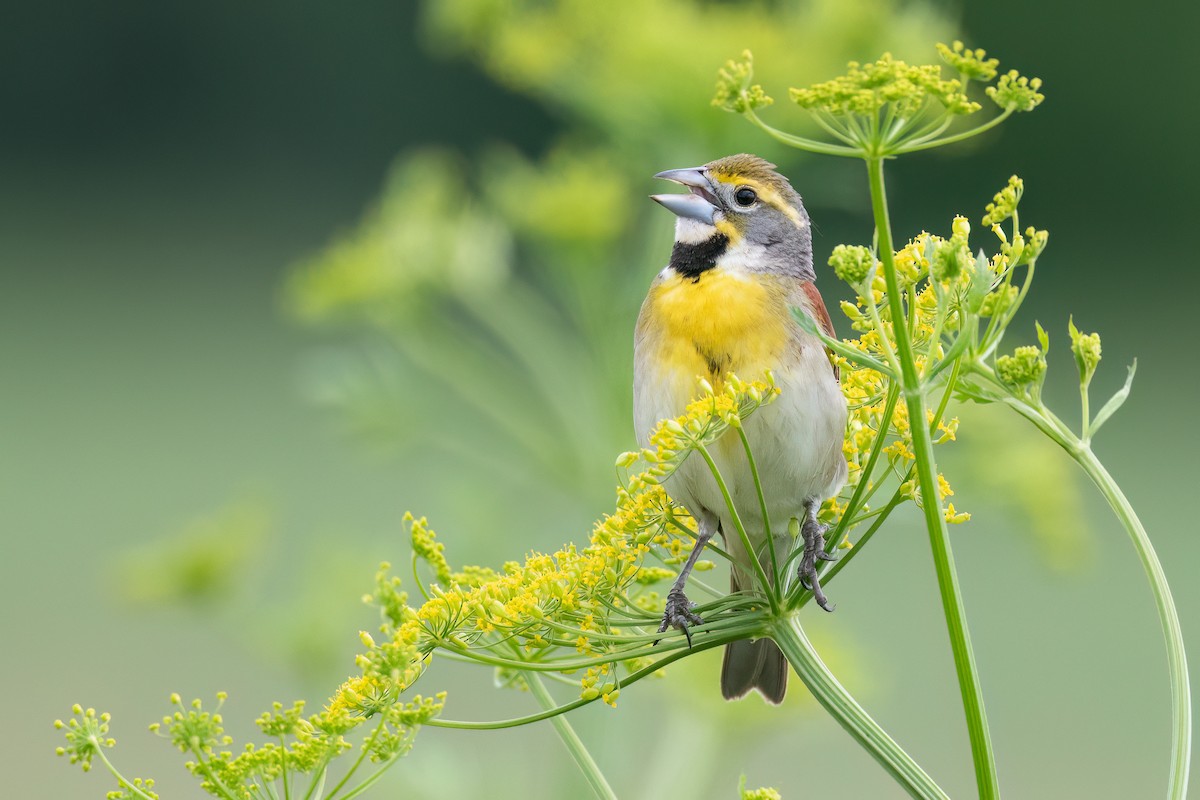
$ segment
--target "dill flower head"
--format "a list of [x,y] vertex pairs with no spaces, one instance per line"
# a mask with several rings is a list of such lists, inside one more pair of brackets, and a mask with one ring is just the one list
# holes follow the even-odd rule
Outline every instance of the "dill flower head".
[[1014,388],[1021,389],[1040,382],[1045,375],[1046,363],[1042,350],[1036,346],[1022,346],[1016,348],[1013,354],[999,356],[996,360],[996,375],[1005,384]]
[[[913,65],[885,53],[874,62],[849,62],[845,73],[830,80],[788,90],[791,101],[812,114],[813,121],[832,139],[823,141],[794,135],[774,128],[758,118],[755,110],[773,102],[758,84],[751,84],[753,69],[748,50],[741,60],[731,60],[719,73],[713,105],[743,115],[773,137],[790,146],[814,152],[871,159],[942,146],[980,134],[1016,111],[1030,111],[1043,101],[1040,79],[1023,77],[1014,70],[997,77],[999,62],[981,49],[970,49],[957,41],[950,45],[939,44],[940,63]],[[979,112],[983,106],[968,93],[973,81],[985,85],[985,92],[1002,113],[972,128],[953,130],[956,121]],[[945,74],[947,66],[953,74]]]
[[839,244],[834,249],[828,261],[838,278],[853,286],[855,286],[865,280],[875,266],[876,261],[868,248],[861,246],[850,246],[843,244]]
[[761,85],[750,83],[753,76],[753,56],[750,50],[744,50],[741,60],[730,59],[718,72],[718,79],[712,105],[732,113],[742,113],[771,105],[774,101],[770,96],[766,95]]
[[84,708],[78,704],[72,707],[73,716],[66,722],[57,719],[54,724],[55,728],[64,732],[68,745],[56,748],[56,755],[67,757],[72,764],[79,764],[84,772],[90,771],[92,761],[102,747],[109,748],[115,746],[115,740],[108,736],[110,717],[108,713],[97,714],[94,708]]
[[966,48],[962,42],[956,40],[949,46],[943,43],[937,43],[936,48],[943,61],[947,64],[966,80],[973,80],[983,82],[989,82],[995,77],[999,61],[994,58],[986,58],[986,52],[982,48],[974,49]]
[[934,65],[912,66],[885,53],[880,59],[870,63],[849,62],[846,75],[805,88],[792,88],[789,93],[793,101],[806,110],[822,111],[836,116],[876,114],[889,104],[893,104],[900,115],[907,116],[919,110],[929,101],[937,102],[949,113],[957,115],[969,114],[980,109],[979,104],[968,99],[959,80],[942,78],[940,66]]
[[1023,182],[1018,176],[1014,175],[1009,178],[1008,182],[994,197],[991,203],[987,205],[985,215],[982,220],[982,224],[987,227],[995,226],[1013,215],[1022,196],[1024,188]]
[[1023,112],[1031,111],[1045,99],[1039,90],[1043,84],[1040,78],[1030,79],[1020,75],[1016,70],[1011,70],[1000,77],[995,86],[988,86],[985,93],[1002,109]]

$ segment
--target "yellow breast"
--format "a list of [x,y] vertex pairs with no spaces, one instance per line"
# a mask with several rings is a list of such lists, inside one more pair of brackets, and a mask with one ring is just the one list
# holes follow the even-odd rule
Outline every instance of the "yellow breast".
[[779,361],[788,340],[788,311],[783,290],[774,279],[762,276],[745,276],[718,268],[702,273],[696,280],[675,275],[657,284],[651,291],[648,323],[656,328],[659,364],[692,377],[703,375],[716,385],[730,371],[748,379],[758,378],[763,370],[773,368]]

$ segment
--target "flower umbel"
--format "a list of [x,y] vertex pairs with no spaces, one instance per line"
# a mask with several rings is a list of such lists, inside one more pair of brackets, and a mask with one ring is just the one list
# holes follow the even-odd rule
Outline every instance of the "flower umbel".
[[[777,130],[759,119],[755,111],[771,102],[760,85],[751,85],[753,74],[751,54],[747,51],[741,61],[731,61],[720,73],[713,105],[741,114],[780,142],[816,153],[867,158],[875,158],[937,147],[967,138],[990,128],[1014,112],[1029,111],[1042,102],[1041,80],[1022,77],[1014,70],[1003,74],[993,86],[999,62],[980,49],[971,49],[956,41],[952,45],[938,44],[942,64],[911,65],[886,53],[874,62],[850,62],[844,75],[806,87],[789,89],[789,95],[834,141],[811,139]],[[1000,114],[972,129],[950,131],[956,120],[972,116],[983,108],[970,94],[971,83],[987,84],[984,92],[1001,109]],[[943,75],[944,65],[953,70],[953,78]]]
[[73,716],[66,722],[57,719],[54,724],[57,729],[64,731],[69,745],[55,749],[58,756],[66,756],[72,764],[79,764],[85,773],[91,769],[92,761],[102,747],[112,748],[116,741],[108,736],[110,716],[108,713],[97,714],[94,708],[85,709],[77,704],[72,708]]
[[743,113],[771,105],[775,101],[766,95],[761,85],[750,85],[753,74],[753,57],[751,51],[747,50],[742,53],[742,61],[731,59],[718,71],[718,79],[712,105],[734,113]]

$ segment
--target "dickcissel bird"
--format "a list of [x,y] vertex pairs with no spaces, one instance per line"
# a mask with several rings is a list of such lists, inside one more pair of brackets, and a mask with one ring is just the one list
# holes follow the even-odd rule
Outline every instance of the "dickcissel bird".
[[[799,519],[804,548],[797,573],[822,608],[832,611],[817,578],[816,561],[834,559],[825,549],[825,527],[816,518],[820,504],[845,485],[847,466],[842,447],[848,408],[840,389],[838,372],[822,342],[796,322],[790,310],[799,309],[831,336],[832,322],[815,283],[810,222],[799,194],[771,163],[750,154],[720,158],[701,167],[663,171],[655,176],[685,186],[690,193],[655,195],[651,198],[677,215],[675,239],[669,263],[655,278],[640,311],[635,334],[634,408],[637,438],[643,448],[658,421],[680,415],[697,393],[699,376],[718,387],[730,372],[750,381],[771,372],[782,395],[746,421],[744,429],[756,458],[778,561],[782,565],[794,546],[788,531],[791,518]],[[719,532],[733,560],[731,591],[753,585],[751,561],[735,529],[722,495],[705,461],[693,456],[685,460],[665,484],[668,493],[689,511],[697,523],[697,541],[668,594],[660,632],[701,623],[683,589],[705,545]],[[721,682],[725,698],[739,698],[755,688],[773,704],[783,701],[788,669],[781,650],[769,639],[733,642],[726,647]],[[735,432],[710,449],[760,561],[771,572],[763,516],[745,452]]]

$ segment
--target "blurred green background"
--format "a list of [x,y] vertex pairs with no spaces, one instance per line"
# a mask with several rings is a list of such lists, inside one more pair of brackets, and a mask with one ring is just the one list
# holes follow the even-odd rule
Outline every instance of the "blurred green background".
[[[1200,593],[1191,579],[1200,554],[1189,494],[1200,437],[1185,419],[1199,386],[1193,340],[1196,111],[1184,101],[1199,12],[1162,3],[1066,5],[855,2],[761,3],[410,2],[161,4],[137,0],[117,6],[30,3],[7,8],[0,38],[0,236],[2,357],[0,639],[5,797],[101,797],[109,783],[55,760],[52,722],[77,701],[112,711],[121,767],[156,778],[164,798],[200,797],[167,744],[144,732],[173,691],[203,697],[228,689],[230,729],[240,734],[272,699],[320,701],[351,670],[358,629],[373,623],[358,601],[380,559],[407,560],[401,513],[428,514],[455,563],[494,563],[583,536],[611,503],[613,455],[634,443],[627,413],[631,322],[645,287],[670,252],[671,218],[648,201],[653,173],[745,149],[776,159],[804,196],[816,224],[818,264],[837,242],[870,240],[862,166],[784,153],[745,123],[706,106],[717,66],[750,46],[769,93],[834,76],[846,60],[889,50],[909,59],[933,59],[932,42],[958,35],[1045,82],[1046,104],[969,148],[907,158],[890,171],[895,226],[902,237],[981,208],[1013,171],[1027,181],[1022,219],[1052,232],[1016,344],[1041,320],[1054,339],[1050,395],[1068,419],[1075,419],[1065,318],[1106,336],[1095,396],[1115,390],[1133,356],[1140,362],[1133,395],[1096,444],[1153,535],[1193,644]],[[943,454],[960,506],[976,516],[953,533],[1004,786],[1009,797],[1149,797],[1165,784],[1169,730],[1165,661],[1150,596],[1123,532],[1063,459],[993,413],[966,408],[959,443]],[[621,710],[586,709],[577,725],[621,797],[733,797],[740,772],[791,797],[896,797],[888,777],[794,687],[784,710],[718,701],[715,655],[623,693]],[[912,513],[902,514],[832,589],[838,613],[807,618],[819,646],[870,711],[956,797],[973,793],[970,758],[926,540]],[[586,790],[548,725],[501,733],[425,730],[380,796],[571,798]],[[447,717],[475,719],[523,712],[530,699],[493,689],[486,671],[440,664],[420,690],[451,689]],[[799,118],[780,102],[768,114],[785,125]]]

